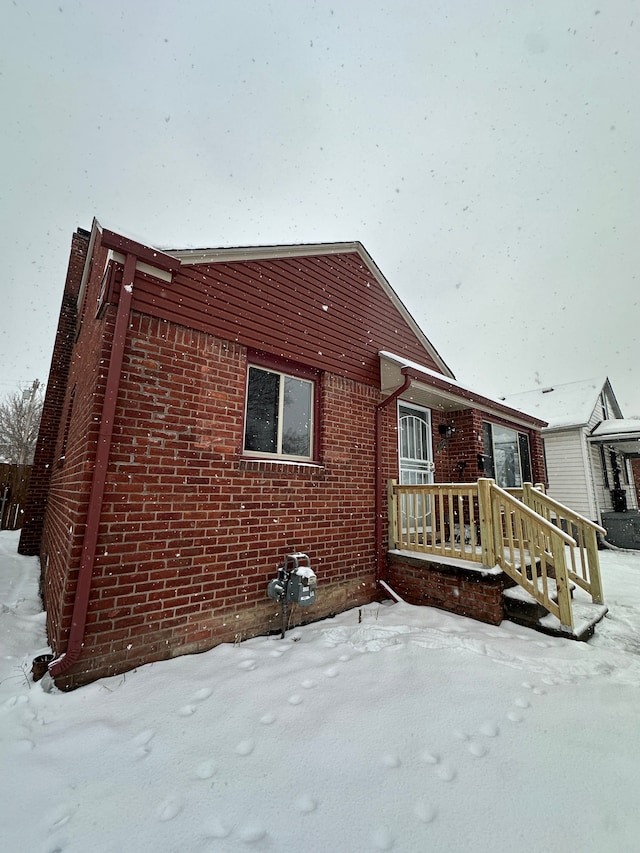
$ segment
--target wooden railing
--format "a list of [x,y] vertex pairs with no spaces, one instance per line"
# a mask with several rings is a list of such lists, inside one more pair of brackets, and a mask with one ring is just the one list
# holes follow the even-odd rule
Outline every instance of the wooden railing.
[[480,529],[480,520],[477,484],[398,485],[393,479],[389,484],[389,547],[481,563],[483,562]]
[[569,582],[573,581],[589,593],[596,604],[603,601],[597,546],[596,533],[603,529],[545,495],[541,489],[526,483],[518,496],[498,487],[492,479],[479,479],[477,483],[461,484],[399,485],[391,479],[388,486],[389,522],[389,547],[439,557],[455,558],[492,567],[497,565],[569,629],[574,627]]
[[512,495],[489,481],[491,508],[497,564],[524,589],[560,621],[561,625],[572,630],[574,626],[565,550],[565,546],[576,547],[576,542],[573,538]]
[[569,550],[568,578],[588,593],[594,603],[603,604],[603,595],[598,554],[597,533],[606,536],[605,529],[545,494],[539,488],[526,483],[523,488],[522,501],[538,514],[567,532],[576,542],[576,547]]

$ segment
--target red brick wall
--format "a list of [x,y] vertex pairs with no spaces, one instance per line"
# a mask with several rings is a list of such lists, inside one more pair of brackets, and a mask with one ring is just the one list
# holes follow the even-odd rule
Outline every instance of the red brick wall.
[[28,500],[18,549],[20,554],[35,555],[39,553],[49,486],[55,458],[55,451],[67,387],[67,380],[76,332],[77,299],[89,242],[89,234],[80,229],[73,235],[69,263],[54,345],[53,353],[32,472]]
[[94,461],[106,381],[109,351],[116,311],[115,307],[109,306],[98,320],[93,314],[103,267],[104,253],[99,253],[94,262],[84,301],[85,319],[81,326],[69,369],[67,386],[56,439],[40,553],[41,561],[46,568],[43,593],[46,610],[49,641],[56,653],[64,650],[68,636],[85,529],[85,521],[95,466]]
[[[266,597],[267,584],[289,551],[308,552],[318,577],[317,604],[292,614],[292,624],[311,620],[373,600],[375,594],[375,408],[382,398],[376,387],[354,378],[323,372],[321,382],[320,466],[259,461],[242,456],[247,347],[174,322],[133,311],[128,328],[95,558],[82,656],[57,682],[66,688],[153,661],[280,629],[281,607]],[[57,655],[66,650],[83,542],[116,310],[108,304],[97,318],[94,312],[107,253],[97,250],[83,305],[83,320],[71,360],[66,352],[67,377],[64,398],[58,384],[48,440],[50,480],[40,553],[46,572],[45,598],[50,643]],[[436,450],[436,480],[475,481],[483,414],[468,410],[444,415],[434,412],[434,447],[440,439],[438,422],[455,422],[454,438]],[[382,481],[398,474],[396,405],[392,403],[381,412]],[[71,313],[60,325],[68,334],[75,327]],[[69,293],[79,280],[70,272]],[[386,538],[386,506],[381,523]]]
[[[144,663],[281,628],[281,607],[266,597],[267,584],[287,553],[298,549],[308,553],[318,577],[317,605],[293,614],[293,623],[315,619],[374,599],[374,500],[375,478],[374,410],[381,394],[372,387],[326,373],[322,378],[321,466],[263,462],[241,457],[247,352],[243,346],[133,312],[128,333],[96,554],[83,657],[59,682],[65,688]],[[93,452],[104,381],[99,331],[113,320],[109,313],[100,321],[85,321],[68,384],[77,388],[64,464],[55,471],[43,551],[49,561],[50,638],[56,653],[64,650],[70,622],[71,598],[80,558],[82,525],[92,470],[79,438],[84,430],[91,430],[87,452]],[[396,474],[395,409],[384,418],[385,431],[394,437],[385,461],[385,478]]]
[[[500,424],[528,435],[531,459],[533,483],[546,482],[546,474],[542,439],[540,431],[530,430],[508,421],[475,409],[466,409],[452,412],[439,412],[434,410],[432,414],[435,473],[435,482],[474,482],[480,477],[484,477],[488,474],[478,465],[478,454],[484,454],[483,425],[485,421],[495,424]],[[439,424],[452,425],[456,429],[450,440],[445,441],[438,431]]]
[[637,500],[637,506],[640,507],[640,459],[631,459],[631,465],[635,488]]
[[407,602],[416,605],[427,605],[493,624],[500,624],[503,618],[503,604],[502,593],[505,586],[512,586],[514,582],[501,572],[496,574],[483,573],[477,569],[457,567],[389,553],[385,579],[396,593]]

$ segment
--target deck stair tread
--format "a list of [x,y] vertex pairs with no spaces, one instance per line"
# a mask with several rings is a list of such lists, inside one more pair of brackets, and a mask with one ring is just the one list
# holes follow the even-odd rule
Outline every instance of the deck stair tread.
[[[572,600],[572,607],[574,622],[573,630],[561,624],[558,618],[549,613],[529,592],[519,586],[513,586],[503,591],[503,597],[505,604],[505,617],[509,620],[548,634],[580,640],[587,640],[593,635],[595,626],[608,613],[608,608],[604,605]],[[555,601],[557,597],[555,580],[547,579],[551,598]],[[570,583],[572,596],[576,584]]]

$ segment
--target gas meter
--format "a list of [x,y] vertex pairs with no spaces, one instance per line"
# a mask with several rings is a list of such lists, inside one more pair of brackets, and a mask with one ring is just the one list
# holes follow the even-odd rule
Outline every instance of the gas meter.
[[285,633],[287,604],[292,603],[297,604],[303,608],[315,604],[317,579],[310,565],[310,560],[307,554],[301,553],[295,553],[286,556],[284,566],[278,569],[278,576],[269,582],[267,590],[268,597],[274,600],[282,602],[283,606],[283,624],[282,637]]

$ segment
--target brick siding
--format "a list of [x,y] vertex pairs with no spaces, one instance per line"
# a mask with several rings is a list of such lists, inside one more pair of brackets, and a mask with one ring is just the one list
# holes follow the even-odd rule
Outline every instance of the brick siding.
[[392,589],[409,604],[433,606],[444,610],[492,624],[499,625],[504,616],[502,593],[505,588],[514,584],[502,571],[494,574],[483,572],[478,568],[465,568],[407,556],[392,552],[388,554],[388,562],[385,579]]
[[[316,605],[292,614],[292,624],[316,619],[374,599],[374,494],[375,482],[374,409],[381,396],[373,387],[327,373],[322,378],[321,466],[255,460],[241,456],[247,353],[243,346],[133,312],[129,325],[95,560],[85,640],[92,653],[59,678],[59,687],[70,687],[147,662],[281,629],[281,607],[266,597],[266,587],[287,553],[301,549],[309,554],[319,581]],[[93,454],[105,379],[106,342],[110,337],[114,309],[110,306],[100,320],[85,322],[70,371],[69,388],[77,387],[64,458],[54,469],[42,552],[48,566],[46,596],[50,639],[57,654],[65,649],[82,544],[81,537],[92,473],[88,452]],[[394,430],[395,418],[386,418],[387,430]],[[394,452],[386,462],[397,466]]]

